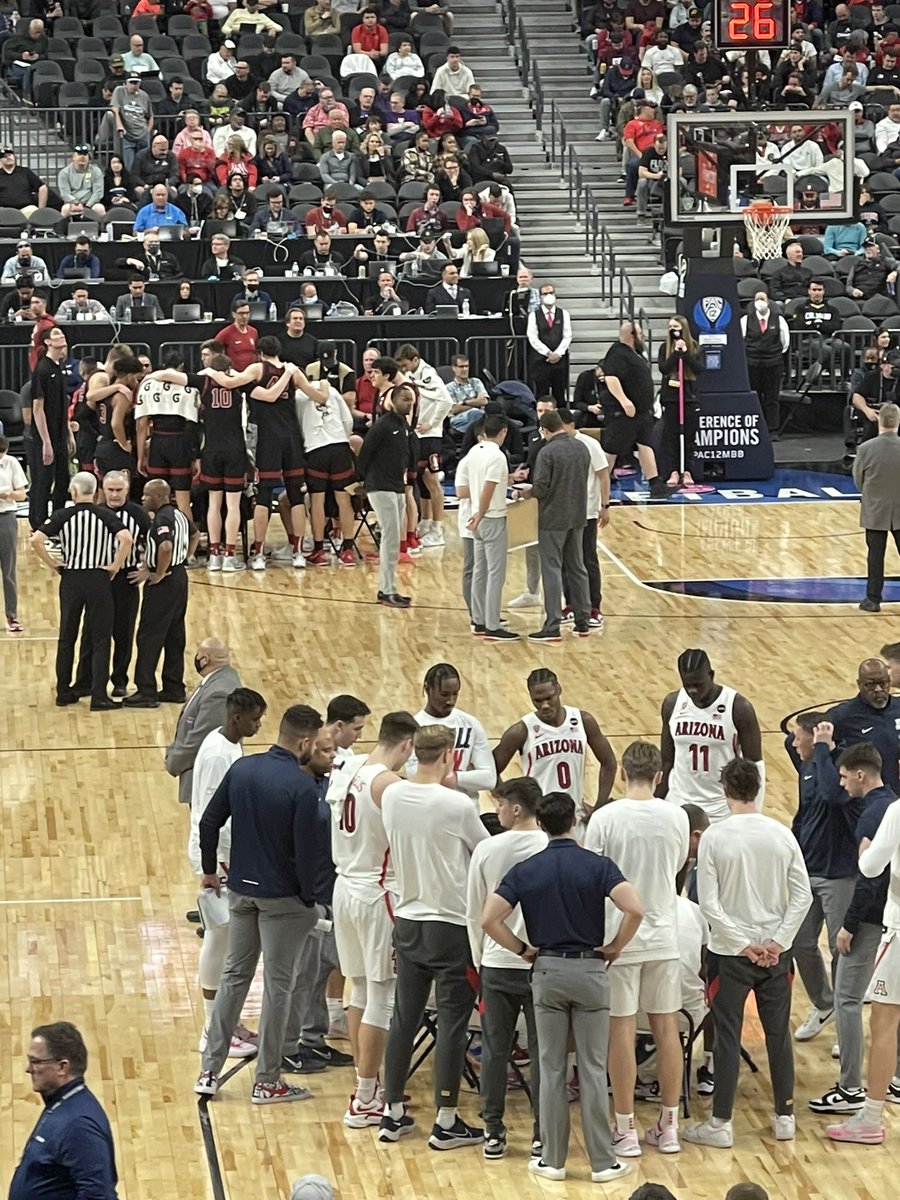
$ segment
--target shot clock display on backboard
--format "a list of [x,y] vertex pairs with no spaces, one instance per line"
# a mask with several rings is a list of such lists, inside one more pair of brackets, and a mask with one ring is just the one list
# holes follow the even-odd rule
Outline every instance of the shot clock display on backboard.
[[789,44],[791,0],[714,0],[713,24],[715,45],[717,49],[726,51],[735,50],[753,51],[764,50],[784,50]]

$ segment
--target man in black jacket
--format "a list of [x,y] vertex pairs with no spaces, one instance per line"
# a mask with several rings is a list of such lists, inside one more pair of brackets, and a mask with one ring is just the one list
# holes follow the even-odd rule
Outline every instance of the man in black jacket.
[[168,139],[162,134],[157,134],[153,138],[149,149],[142,150],[135,157],[132,169],[132,177],[136,196],[140,199],[156,184],[165,184],[169,189],[170,199],[174,197],[179,181],[178,163],[175,155],[171,152]]
[[158,232],[148,230],[141,245],[135,245],[133,252],[126,258],[116,259],[115,266],[128,272],[129,277],[136,275],[146,282],[169,279],[179,278],[183,273],[178,261],[173,254],[162,249]]
[[[388,607],[409,608],[411,599],[398,593],[396,571],[402,534],[406,526],[406,505],[405,492],[407,472],[415,472],[418,454],[416,437],[407,421],[416,397],[411,387],[401,385],[393,390],[385,403],[386,411],[374,423],[363,444],[358,461],[358,472],[363,481],[369,503],[377,518],[381,531],[378,603]],[[392,360],[380,358],[372,366],[372,380],[377,392],[382,388],[386,369],[397,366]]]
[[477,183],[482,180],[488,182],[508,183],[509,178],[513,173],[513,166],[507,148],[501,144],[494,133],[488,133],[473,143],[469,148],[468,152],[473,182]]
[[783,301],[803,297],[806,293],[813,273],[802,265],[804,254],[803,249],[799,242],[791,242],[785,249],[786,264],[772,275],[770,282],[770,295],[774,299]]
[[425,313],[431,313],[439,306],[454,306],[461,312],[465,311],[466,304],[470,313],[475,311],[471,291],[459,285],[459,269],[455,263],[449,263],[441,270],[441,282],[428,289],[425,295],[424,306]]
[[848,273],[846,287],[847,295],[861,302],[869,299],[876,295],[886,295],[888,286],[896,283],[899,262],[884,253],[874,237],[868,237],[864,243],[862,257],[856,256],[856,260]]
[[790,329],[806,334],[801,340],[805,350],[833,369],[836,359],[844,379],[852,364],[852,353],[850,348],[838,335],[843,322],[837,310],[826,301],[824,283],[811,279],[807,291],[807,299],[796,306],[791,305],[792,311],[789,318]]

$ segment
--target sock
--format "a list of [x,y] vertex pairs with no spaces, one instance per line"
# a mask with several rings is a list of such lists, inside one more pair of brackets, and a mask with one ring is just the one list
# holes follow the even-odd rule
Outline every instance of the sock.
[[881,1126],[883,1122],[884,1101],[878,1101],[867,1098],[860,1113],[862,1121],[867,1124]]
[[211,542],[208,548],[210,556],[219,555],[221,552],[221,547],[219,543],[213,543]]
[[362,1104],[371,1103],[375,1098],[377,1087],[377,1077],[373,1078],[364,1078],[357,1075],[356,1101]]
[[254,555],[262,553],[262,543],[255,541],[252,544],[251,551]]
[[234,556],[235,550],[235,544],[229,543],[225,543],[225,556]]
[[634,1112],[627,1114],[615,1113],[616,1125],[616,1133],[620,1136],[634,1131]]
[[343,1000],[339,999],[331,998],[326,998],[327,1011],[330,1023],[342,1023],[344,1016]]
[[661,1106],[658,1125],[662,1128],[667,1127],[673,1127],[677,1128],[679,1110],[677,1106],[673,1107]]
[[713,1071],[713,1052],[704,1052],[704,1057],[703,1066],[712,1073]]
[[440,1107],[437,1111],[436,1122],[441,1129],[448,1130],[452,1128],[456,1122],[458,1117],[457,1107]]
[[719,1118],[713,1115],[709,1119],[710,1125],[714,1128],[720,1128],[730,1123],[730,1119]]
[[208,1031],[215,1004],[215,998],[209,999],[203,997],[204,1017],[204,1028]]
[[295,535],[291,535],[288,540],[292,550],[296,552],[298,548],[299,542],[299,538]]
[[400,555],[408,553],[409,544],[407,539],[402,539],[400,545]]
[[341,552],[345,551],[349,549],[352,550],[353,548],[353,543],[352,539],[344,538],[341,544]]
[[385,1109],[386,1115],[390,1116],[393,1120],[399,1120],[403,1115],[403,1105],[401,1101],[396,1103],[385,1103]]
[[324,546],[324,540],[314,540],[314,551],[317,552],[323,550]]

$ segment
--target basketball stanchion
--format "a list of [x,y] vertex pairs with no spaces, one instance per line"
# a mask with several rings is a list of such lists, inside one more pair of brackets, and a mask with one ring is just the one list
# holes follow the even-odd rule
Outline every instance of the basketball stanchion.
[[694,494],[703,494],[715,492],[716,487],[706,484],[699,484],[693,481],[689,485],[683,482],[686,471],[685,432],[685,414],[684,363],[683,358],[679,358],[678,367],[678,399],[679,421],[679,471],[680,481],[677,491]]

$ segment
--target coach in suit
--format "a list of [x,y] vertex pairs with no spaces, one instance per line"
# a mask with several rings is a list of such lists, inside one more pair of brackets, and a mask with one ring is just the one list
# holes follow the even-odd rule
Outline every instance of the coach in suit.
[[179,780],[179,802],[190,807],[193,765],[200,746],[208,734],[225,723],[226,699],[230,693],[242,685],[236,670],[230,664],[230,653],[226,644],[217,637],[209,637],[200,644],[194,659],[195,666],[201,678],[200,684],[181,709],[173,741],[166,747],[165,766],[168,773]]
[[424,299],[424,311],[431,314],[437,306],[454,306],[462,313],[464,305],[468,301],[469,313],[474,313],[475,309],[471,291],[459,285],[459,270],[455,263],[448,263],[443,268],[441,274],[441,282],[428,289]]
[[865,612],[879,612],[884,582],[884,563],[889,530],[900,552],[900,438],[897,433],[900,422],[900,406],[889,401],[882,405],[878,413],[878,436],[860,446],[853,468],[853,479],[861,494],[860,525],[865,529],[867,549],[867,574],[866,597],[858,607]]

